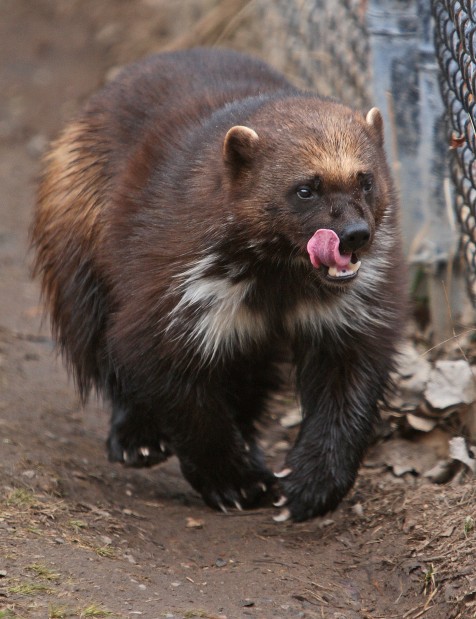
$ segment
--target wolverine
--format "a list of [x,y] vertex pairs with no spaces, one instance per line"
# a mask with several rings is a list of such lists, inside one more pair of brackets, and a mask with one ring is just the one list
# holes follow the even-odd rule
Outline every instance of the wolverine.
[[[220,509],[250,507],[279,490],[280,520],[302,521],[333,510],[352,487],[387,390],[404,321],[405,281],[399,227],[398,203],[384,151],[382,114],[374,107],[364,115],[337,102],[297,88],[263,62],[235,52],[214,48],[156,54],[128,67],[91,99],[81,114],[64,131],[46,156],[31,233],[35,274],[39,277],[54,336],[84,400],[93,388],[112,406],[111,428],[107,443],[110,460],[138,467],[159,464],[173,454],[178,457],[183,475],[209,506]],[[292,356],[302,417],[299,433],[281,472],[272,475],[259,446],[257,424],[263,418],[269,394],[278,384],[277,352],[285,345]]]

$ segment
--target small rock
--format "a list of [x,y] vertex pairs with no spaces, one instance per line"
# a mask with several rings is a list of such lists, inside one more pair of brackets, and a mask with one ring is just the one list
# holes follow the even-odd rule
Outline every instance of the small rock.
[[253,607],[255,604],[255,602],[249,599],[245,599],[240,601],[240,605],[243,607]]
[[218,558],[215,562],[215,566],[219,568],[225,567],[227,565],[227,561],[221,558]]

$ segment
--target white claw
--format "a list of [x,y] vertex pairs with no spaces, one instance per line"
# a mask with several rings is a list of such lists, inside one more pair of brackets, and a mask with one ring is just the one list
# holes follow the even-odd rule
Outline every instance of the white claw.
[[250,452],[251,449],[249,444],[245,442],[244,447],[244,448],[246,452]]
[[288,520],[291,516],[291,514],[290,510],[286,508],[278,515],[277,516],[273,516],[273,520],[276,522],[284,522]]
[[244,489],[240,489],[240,492],[243,498],[246,499],[248,498],[247,495],[246,491]]
[[123,458],[124,462],[127,462],[128,460],[128,455],[127,451],[124,450],[123,453]]
[[243,509],[241,505],[238,501],[235,500],[234,502],[235,506],[239,511],[243,511]]
[[272,504],[276,507],[283,507],[287,502],[287,497],[283,495],[279,498],[280,499]]
[[147,457],[150,456],[150,451],[148,447],[141,447],[140,449],[139,447],[139,452],[143,457]]
[[290,468],[286,468],[281,471],[274,474],[276,478],[284,478],[288,476],[288,475],[292,473],[292,471]]
[[218,505],[220,509],[224,514],[228,514],[228,512],[226,508],[223,503],[219,502],[221,503],[218,503]]
[[267,485],[263,482],[261,482],[258,484],[261,490],[265,493],[267,492]]
[[161,441],[159,444],[160,448],[161,451],[165,453],[166,451],[166,447],[165,443]]

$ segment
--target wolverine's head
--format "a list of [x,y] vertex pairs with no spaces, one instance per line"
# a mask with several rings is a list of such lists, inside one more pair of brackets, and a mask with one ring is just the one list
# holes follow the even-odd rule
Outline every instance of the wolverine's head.
[[232,201],[239,206],[241,217],[255,227],[263,239],[278,235],[286,237],[296,256],[307,260],[322,281],[329,285],[345,285],[357,277],[362,259],[370,251],[377,231],[392,200],[391,183],[383,149],[383,122],[379,110],[373,107],[365,117],[338,103],[311,97],[294,97],[266,104],[250,120],[249,124],[232,127],[226,135],[223,147],[223,157],[229,176],[229,189]]

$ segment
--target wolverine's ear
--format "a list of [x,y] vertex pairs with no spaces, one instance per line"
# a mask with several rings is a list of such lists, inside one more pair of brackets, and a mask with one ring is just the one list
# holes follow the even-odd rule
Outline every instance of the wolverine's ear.
[[227,133],[224,140],[223,149],[223,156],[225,161],[229,164],[239,166],[250,163],[254,157],[259,141],[258,134],[251,128],[244,126],[237,125],[232,127]]
[[380,146],[382,146],[384,141],[384,136],[383,121],[382,116],[379,109],[375,107],[371,108],[366,116],[366,121],[368,125],[372,128]]

